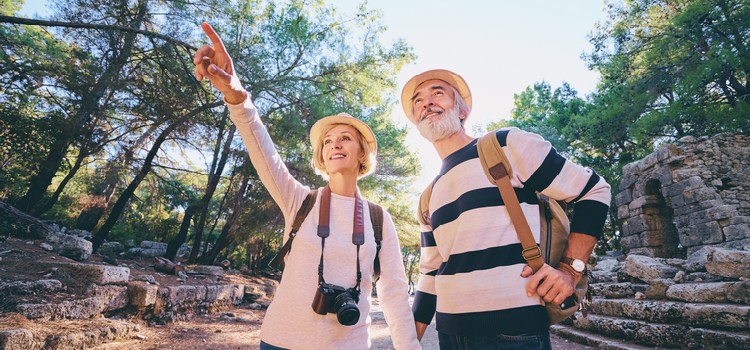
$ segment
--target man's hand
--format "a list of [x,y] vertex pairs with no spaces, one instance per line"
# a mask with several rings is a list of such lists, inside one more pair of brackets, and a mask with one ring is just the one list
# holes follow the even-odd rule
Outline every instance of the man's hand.
[[525,265],[520,277],[531,277],[528,282],[526,288],[527,295],[530,296],[535,293],[542,297],[547,303],[551,303],[557,305],[562,304],[565,299],[573,294],[575,290],[575,285],[582,276],[578,274],[570,268],[566,268],[565,265],[561,265],[559,269],[555,269],[545,263],[536,273],[527,265]]
[[193,60],[195,67],[195,76],[197,80],[209,79],[214,87],[224,95],[227,102],[231,104],[238,104],[244,101],[249,95],[242,86],[234,71],[233,63],[221,39],[218,35],[208,23],[204,22],[200,25],[214,46],[204,45],[196,51]]

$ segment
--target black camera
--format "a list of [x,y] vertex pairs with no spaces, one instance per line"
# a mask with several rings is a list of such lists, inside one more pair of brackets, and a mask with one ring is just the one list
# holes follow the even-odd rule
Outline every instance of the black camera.
[[356,324],[360,317],[360,312],[357,305],[360,292],[353,288],[346,289],[339,286],[327,283],[320,283],[312,303],[312,308],[318,314],[323,315],[336,312],[339,323],[346,326],[350,326]]

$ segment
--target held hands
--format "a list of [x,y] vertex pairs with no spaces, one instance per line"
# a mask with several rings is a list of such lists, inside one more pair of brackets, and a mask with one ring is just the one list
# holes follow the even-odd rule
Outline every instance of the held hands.
[[204,22],[200,25],[209,38],[212,45],[204,45],[197,50],[193,58],[193,62],[195,65],[195,76],[197,80],[209,79],[212,85],[224,95],[227,102],[231,104],[238,104],[244,101],[248,96],[247,91],[242,87],[241,83],[235,73],[232,60],[227,51],[221,39],[214,30],[208,23]]
[[562,264],[560,269],[556,269],[545,263],[536,273],[527,265],[525,265],[520,277],[527,277],[531,276],[526,287],[526,293],[530,296],[536,293],[543,298],[545,302],[557,305],[562,304],[565,299],[573,294],[575,290],[575,285],[582,276],[571,269],[567,270]]

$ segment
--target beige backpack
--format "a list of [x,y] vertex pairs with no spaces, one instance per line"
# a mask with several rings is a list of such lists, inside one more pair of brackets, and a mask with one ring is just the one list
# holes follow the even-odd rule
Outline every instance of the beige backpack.
[[[527,263],[535,272],[542,267],[545,262],[549,265],[554,267],[558,265],[564,252],[570,232],[569,220],[565,211],[555,200],[551,200],[544,195],[538,193],[541,223],[541,248],[536,244],[527,221],[521,209],[520,204],[511,184],[510,180],[512,169],[493,131],[482,136],[477,143],[479,157],[487,177],[491,182],[496,184],[504,201],[523,248],[523,256]],[[546,304],[546,307],[551,324],[557,323],[570,317],[580,310],[586,317],[586,310],[584,306],[587,301],[588,280],[585,274],[576,286],[576,292],[561,305]],[[434,183],[430,183],[420,197],[418,212],[419,221],[423,224],[430,226],[429,203]]]

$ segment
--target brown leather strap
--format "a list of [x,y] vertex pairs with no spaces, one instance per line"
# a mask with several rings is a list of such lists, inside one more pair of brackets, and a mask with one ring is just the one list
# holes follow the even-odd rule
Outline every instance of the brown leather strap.
[[522,255],[524,259],[534,272],[537,272],[544,264],[542,257],[541,251],[534,238],[525,216],[522,210],[518,199],[510,181],[510,165],[493,131],[480,138],[477,145],[480,160],[485,168],[489,179],[497,186],[515,229],[520,242],[523,248]]
[[373,282],[377,282],[379,280],[381,271],[380,272],[379,252],[381,248],[382,235],[383,229],[383,209],[378,205],[374,203],[368,201],[368,204],[370,216],[370,220],[372,224],[373,228],[375,241],[376,245],[376,251],[375,258],[373,264]]
[[[321,252],[318,270],[319,284],[325,283],[324,276],[324,258],[325,240],[330,234],[330,209],[331,193],[330,186],[326,185],[321,192],[321,198],[319,211],[318,230],[318,235],[321,239]],[[353,214],[352,243],[356,246],[357,254],[356,276],[357,282],[356,289],[359,290],[361,281],[361,268],[359,258],[360,247],[364,242],[364,218],[362,200],[357,192],[355,195],[355,200]]]
[[322,238],[328,237],[330,233],[330,198],[331,198],[329,186],[325,186],[321,191],[321,197],[319,211],[318,232],[318,236]]
[[431,223],[429,209],[429,204],[434,183],[434,180],[428,184],[428,185],[423,191],[420,197],[418,205],[417,217],[419,222],[424,225],[431,226]]
[[270,267],[277,268],[282,264],[285,257],[291,250],[293,240],[306,217],[314,206],[318,192],[317,189],[310,192],[303,201],[297,212],[287,241],[278,253],[269,264]]
[[360,197],[358,191],[355,195],[355,209],[353,215],[353,222],[354,224],[352,236],[352,243],[358,246],[363,245],[365,240],[364,235],[364,222],[363,205],[363,201]]

